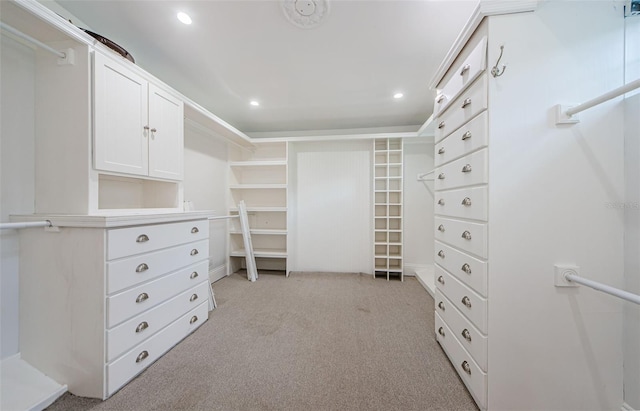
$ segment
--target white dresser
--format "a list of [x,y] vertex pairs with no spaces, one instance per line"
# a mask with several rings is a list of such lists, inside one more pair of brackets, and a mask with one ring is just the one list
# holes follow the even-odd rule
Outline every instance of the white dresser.
[[197,213],[110,217],[88,216],[39,216],[51,220],[56,230],[26,229],[20,232],[20,334],[22,358],[56,380],[69,386],[69,391],[77,395],[106,399],[207,320],[209,308],[208,259],[209,225],[205,212]]

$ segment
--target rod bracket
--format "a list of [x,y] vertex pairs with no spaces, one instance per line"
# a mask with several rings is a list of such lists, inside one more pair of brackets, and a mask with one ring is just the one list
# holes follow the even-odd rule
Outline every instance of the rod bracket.
[[570,116],[565,113],[572,106],[559,104],[554,107],[555,111],[555,120],[556,118],[555,125],[568,124],[575,124],[580,122],[579,118],[578,118],[577,114]]
[[64,54],[64,57],[59,57],[57,60],[57,64],[60,65],[74,65],[75,63],[75,54],[74,49],[70,48],[68,48],[64,50],[59,51]]
[[578,284],[572,282],[565,277],[569,274],[575,275],[579,275],[579,267],[572,265],[563,265],[556,264],[554,267],[554,283],[555,287],[578,287]]

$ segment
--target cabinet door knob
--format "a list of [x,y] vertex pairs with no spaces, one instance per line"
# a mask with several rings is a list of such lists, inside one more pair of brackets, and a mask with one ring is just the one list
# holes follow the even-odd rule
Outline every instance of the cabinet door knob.
[[470,131],[468,131],[464,133],[461,138],[462,140],[463,141],[464,141],[472,137],[472,135]]
[[143,243],[149,241],[149,237],[145,234],[141,234],[136,238],[136,242],[139,243]]
[[461,334],[468,342],[471,342],[472,340],[470,333],[468,330],[469,329],[464,329]]
[[139,363],[144,360],[149,356],[149,354],[146,350],[144,351],[143,351],[138,355],[136,359],[136,363]]
[[149,130],[153,133],[157,132],[157,129],[156,128],[152,128]]
[[194,272],[191,273],[190,278],[190,279],[194,279],[198,277],[199,275],[198,273],[194,271]]
[[472,271],[469,264],[465,262],[461,268],[462,272],[463,271],[467,274],[471,274]]
[[443,102],[445,98],[445,95],[443,94],[439,94],[441,95],[438,95],[436,99],[436,103],[439,104]]
[[462,205],[466,206],[470,206],[472,203],[471,199],[469,197],[465,197],[462,201]]
[[445,282],[443,276],[439,276],[437,280],[437,281],[443,285],[445,284]]
[[440,250],[437,255],[441,258],[445,258],[445,252],[444,254],[443,250]]
[[199,254],[199,253],[197,249],[192,249],[190,253],[191,256],[195,256],[195,255]]
[[440,335],[444,337],[445,335],[445,333],[443,327],[439,327],[438,332]]
[[146,301],[149,297],[150,296],[146,293],[142,293],[135,299],[136,303],[140,303]]
[[445,205],[445,203],[444,199],[439,199],[438,202],[439,205]]
[[445,311],[445,307],[443,302],[442,301],[438,303],[438,308],[439,308],[444,311]]
[[467,361],[463,361],[461,365],[462,369],[468,374],[471,375],[471,369]]
[[472,168],[470,164],[466,164],[462,169],[461,171],[464,173],[468,173],[472,171]]
[[463,102],[462,106],[460,107],[464,109],[465,108],[470,105],[472,101],[471,102],[471,98],[466,98]]
[[135,270],[137,274],[138,273],[141,273],[146,271],[150,268],[149,267],[146,263],[142,263],[138,265]]
[[147,125],[146,124],[143,128],[145,129],[143,130],[147,130],[147,131],[151,128]]
[[438,154],[443,154],[445,153],[445,149],[446,148],[442,147],[438,150]]
[[198,317],[194,315],[190,320],[190,324],[192,324],[198,321]]
[[472,237],[470,232],[469,231],[465,231],[463,232],[461,237],[467,240],[471,240]]
[[470,69],[470,65],[468,64],[467,64],[463,66],[459,74],[462,76]]
[[146,321],[143,321],[137,326],[135,332],[138,333],[148,328],[149,325],[148,324]]
[[471,308],[472,305],[470,299],[466,296],[464,296],[461,301],[467,308]]
[[442,224],[440,225],[439,225],[438,229],[440,232],[444,232],[445,230],[444,226]]
[[198,299],[198,295],[194,293],[190,298],[189,301],[192,302]]
[[438,129],[440,129],[444,128],[445,124],[444,120],[443,122],[442,120],[438,125]]
[[445,175],[444,173],[440,173],[438,176],[438,179],[442,180],[445,179]]
[[197,227],[193,227],[191,230],[191,233],[196,234],[194,233],[199,233],[199,229]]

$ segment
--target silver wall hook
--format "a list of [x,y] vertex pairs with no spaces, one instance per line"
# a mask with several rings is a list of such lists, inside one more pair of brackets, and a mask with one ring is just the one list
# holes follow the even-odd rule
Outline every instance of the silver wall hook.
[[498,67],[503,54],[504,45],[500,45],[500,54],[495,66],[491,69],[491,73],[494,78],[500,76],[504,73],[506,69],[506,65],[503,65],[501,70]]

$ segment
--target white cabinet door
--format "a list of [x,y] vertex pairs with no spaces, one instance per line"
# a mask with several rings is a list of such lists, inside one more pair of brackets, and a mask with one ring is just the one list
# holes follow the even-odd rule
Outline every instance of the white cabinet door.
[[149,176],[177,180],[181,180],[183,176],[183,102],[170,94],[152,84],[149,84],[149,123],[151,130],[149,137]]
[[94,64],[94,168],[101,170],[140,175],[148,175],[148,146],[146,129],[148,116],[147,96],[148,92],[148,82],[117,62],[106,57],[99,53],[95,53]]

